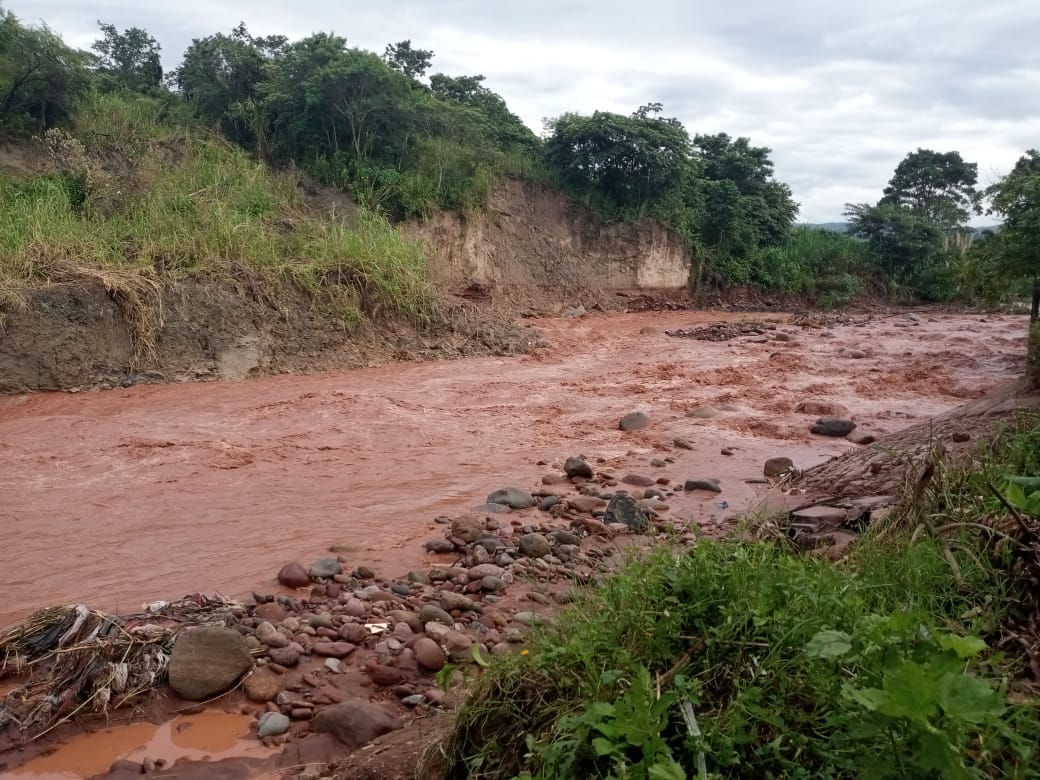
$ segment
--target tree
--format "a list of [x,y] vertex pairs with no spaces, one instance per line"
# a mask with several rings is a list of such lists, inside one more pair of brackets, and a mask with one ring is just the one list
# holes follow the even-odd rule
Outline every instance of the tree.
[[400,42],[386,45],[383,60],[392,68],[402,73],[412,79],[417,80],[424,76],[431,64],[435,53],[430,50],[412,48],[411,40],[405,40]]
[[690,138],[680,123],[642,116],[628,117],[613,113],[596,111],[591,117],[568,113],[546,123],[550,136],[545,144],[547,161],[558,170],[565,184],[575,192],[592,196],[617,216],[652,214],[666,220],[683,211],[683,196],[687,176],[692,172]]
[[958,151],[941,153],[921,148],[905,157],[898,165],[878,205],[894,205],[903,207],[937,225],[940,229],[949,231],[965,224],[971,214],[981,214],[981,194],[976,190],[977,178],[977,164],[965,162]]
[[852,236],[866,240],[882,274],[900,283],[913,285],[925,271],[933,266],[941,255],[943,234],[939,226],[925,216],[903,205],[882,202],[875,206],[868,204],[847,204],[845,214],[849,221],[849,232]]
[[451,77],[444,74],[435,74],[431,77],[430,84],[432,93],[436,98],[451,103],[457,103],[475,110],[487,121],[489,134],[502,149],[516,148],[528,153],[537,152],[540,146],[539,139],[523,122],[517,115],[510,111],[504,99],[482,84],[486,78],[482,75]]
[[192,41],[181,64],[174,73],[174,79],[184,98],[191,104],[198,115],[212,121],[219,122],[224,133],[238,143],[252,147],[263,157],[267,154],[267,118],[258,103],[258,87],[268,76],[269,65],[283,50],[288,40],[283,36],[253,37],[242,23],[228,35],[219,34]]
[[109,78],[120,88],[142,91],[158,88],[162,84],[163,73],[160,56],[161,48],[155,39],[142,28],[132,27],[120,33],[114,25],[98,21],[103,37],[92,44],[92,49],[98,52],[98,72]]
[[998,239],[1002,269],[1009,278],[1033,277],[1033,285],[1031,311],[1031,322],[1036,323],[1040,314],[1040,152],[1031,148],[1017,162],[1011,172],[987,191],[992,198],[991,211],[1000,214],[1004,220]]
[[69,120],[76,104],[88,92],[90,80],[83,55],[69,48],[45,25],[35,28],[23,26],[13,14],[0,9],[0,121],[7,132],[19,134],[37,132],[51,128]]

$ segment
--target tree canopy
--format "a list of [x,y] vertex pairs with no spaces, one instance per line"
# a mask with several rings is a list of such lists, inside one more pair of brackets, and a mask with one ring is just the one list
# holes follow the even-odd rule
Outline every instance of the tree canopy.
[[972,214],[981,214],[981,195],[977,190],[977,164],[965,162],[958,151],[942,153],[920,148],[906,157],[899,163],[878,205],[893,205],[905,208],[944,230],[951,230],[965,224]]
[[132,27],[120,33],[114,25],[98,21],[102,37],[94,42],[91,47],[97,54],[97,70],[119,88],[141,91],[157,88],[162,84],[163,74],[160,57],[161,48],[155,39],[142,28]]

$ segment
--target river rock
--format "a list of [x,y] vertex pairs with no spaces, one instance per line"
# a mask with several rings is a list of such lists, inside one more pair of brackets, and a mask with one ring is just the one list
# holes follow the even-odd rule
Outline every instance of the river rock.
[[550,532],[549,536],[557,541],[558,544],[563,545],[572,545],[576,546],[580,545],[581,541],[579,537],[570,531],[563,529],[557,529]]
[[691,479],[685,481],[684,488],[685,491],[705,490],[716,493],[721,493],[721,488],[719,484],[713,480],[709,479]]
[[515,487],[507,487],[495,491],[490,494],[487,499],[487,504],[499,504],[504,505],[512,509],[524,509],[529,508],[535,505],[535,500],[529,492]]
[[519,553],[528,557],[535,558],[542,558],[549,554],[551,550],[550,544],[547,538],[541,534],[537,533],[530,533],[522,536],[519,541],[518,546]]
[[476,610],[477,606],[470,598],[462,594],[456,593],[454,591],[444,590],[440,596],[440,606],[445,612],[449,613],[454,610]]
[[631,496],[623,494],[617,494],[609,501],[604,517],[604,523],[621,523],[631,529],[641,532],[647,530],[650,525],[649,515],[637,505],[636,499]]
[[294,589],[308,586],[312,583],[306,571],[300,563],[296,562],[292,562],[287,564],[278,572],[277,577],[278,582],[285,587]]
[[674,446],[680,449],[689,450],[695,449],[690,441],[683,437],[676,437],[673,441]]
[[570,507],[576,511],[583,513],[590,513],[596,510],[604,508],[607,504],[607,500],[594,496],[579,495],[577,496],[568,497],[567,502]]
[[246,678],[243,684],[243,690],[250,701],[258,703],[265,703],[274,699],[281,690],[280,678],[265,668],[259,668]]
[[388,687],[401,684],[405,682],[407,677],[403,671],[394,667],[383,665],[378,663],[371,659],[365,666],[365,671],[375,684],[384,687]]
[[383,734],[402,728],[404,724],[401,720],[379,705],[358,699],[353,699],[326,708],[317,713],[311,721],[311,729],[316,732],[331,734],[351,751],[360,748]]
[[455,545],[450,540],[442,538],[429,540],[424,543],[424,547],[428,552],[435,553],[450,553],[455,551]]
[[420,638],[413,644],[412,648],[418,663],[422,668],[428,671],[435,672],[440,671],[445,665],[447,661],[447,656],[443,649],[431,638],[425,636]]
[[494,593],[495,594],[504,592],[507,588],[507,584],[501,577],[495,576],[486,576],[481,579],[481,589],[490,593]]
[[786,472],[793,467],[793,462],[791,458],[781,456],[768,459],[765,463],[763,468],[763,472],[766,477],[776,477]]
[[268,655],[271,661],[285,667],[290,668],[296,666],[299,662],[300,654],[299,650],[291,646],[281,648],[272,648],[268,651]]
[[502,576],[504,569],[494,564],[488,563],[484,563],[472,567],[468,570],[467,575],[471,581],[481,579],[487,576]]
[[311,578],[317,579],[322,578],[328,579],[342,573],[342,566],[336,558],[328,557],[324,557],[316,560],[312,565],[309,572]]
[[454,518],[451,523],[451,535],[467,543],[472,543],[478,539],[483,532],[482,522],[481,518],[477,515],[470,513]]
[[202,627],[183,631],[177,637],[170,656],[169,667],[169,684],[176,694],[187,700],[205,700],[224,692],[252,667],[253,661],[248,645],[244,637],[233,629],[221,627]]
[[856,428],[856,423],[850,420],[838,418],[824,417],[817,420],[810,430],[814,434],[832,437],[842,437],[846,436]]
[[265,712],[259,717],[257,736],[262,739],[266,737],[279,736],[286,733],[289,729],[291,725],[291,721],[289,717],[279,712]]
[[568,477],[578,477],[588,479],[594,478],[594,472],[592,466],[581,457],[569,457],[564,464],[564,470]]
[[420,621],[424,626],[429,623],[434,622],[447,626],[451,626],[454,621],[450,614],[436,605],[432,604],[426,604],[420,609],[418,617]]
[[264,621],[259,624],[255,630],[255,635],[258,640],[269,647],[278,648],[288,647],[290,640],[286,636],[281,633],[272,625],[268,622]]
[[279,623],[288,617],[289,613],[282,605],[272,601],[258,605],[253,612],[254,617],[260,620],[265,620],[273,623]]
[[314,655],[322,657],[331,657],[341,659],[346,657],[356,650],[356,646],[347,642],[319,642],[312,645]]
[[462,632],[455,630],[449,630],[444,636],[443,641],[447,648],[448,653],[451,658],[457,661],[468,660],[472,658],[472,649],[475,641],[468,635]]
[[846,437],[850,442],[859,445],[868,445],[874,443],[877,437],[869,433],[858,431],[851,431]]
[[854,348],[845,348],[839,351],[839,354],[846,358],[853,359],[865,359],[868,355],[866,351]]
[[636,411],[628,414],[621,418],[618,426],[621,431],[635,431],[645,429],[649,424],[649,418],[645,413]]
[[621,480],[622,483],[640,487],[647,487],[655,484],[655,479],[644,475],[636,474],[626,474]]

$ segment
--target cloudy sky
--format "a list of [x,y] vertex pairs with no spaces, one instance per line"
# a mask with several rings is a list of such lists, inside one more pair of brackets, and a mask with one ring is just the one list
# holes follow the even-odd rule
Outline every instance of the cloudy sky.
[[568,111],[607,110],[628,113],[650,100],[664,103],[667,115],[678,116],[692,133],[724,131],[772,148],[777,177],[791,185],[805,222],[840,221],[844,203],[876,201],[899,160],[917,147],[957,151],[979,165],[980,184],[993,183],[1025,149],[1040,146],[1040,3],[1035,0],[873,0],[863,3],[818,0],[702,2],[698,0],[522,0],[396,0],[385,3],[353,0],[180,0],[162,3],[119,0],[0,0],[26,22],[45,21],[72,45],[87,48],[96,36],[96,20],[146,28],[163,46],[165,68],[174,69],[192,38],[229,30],[243,20],[254,34],[282,33],[293,39],[316,31],[334,31],[355,45],[381,52],[387,42],[407,39],[436,53],[433,70],[456,75],[479,73],[535,131],[541,131],[542,119]]

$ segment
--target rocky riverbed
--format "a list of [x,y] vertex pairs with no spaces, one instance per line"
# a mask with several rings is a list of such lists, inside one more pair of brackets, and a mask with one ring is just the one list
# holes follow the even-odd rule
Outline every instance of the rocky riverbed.
[[[12,620],[53,601],[83,601],[107,608],[183,592],[222,590],[238,597],[230,620],[180,631],[170,653],[170,687],[160,719],[236,687],[213,706],[252,716],[248,739],[269,751],[261,756],[214,762],[243,777],[327,760],[450,705],[462,675],[496,653],[521,652],[530,627],[617,566],[627,549],[723,532],[773,484],[773,496],[793,509],[803,501],[791,475],[1009,381],[1021,370],[1025,331],[1023,318],[971,315],[895,314],[821,325],[763,316],[722,329],[709,327],[719,315],[682,313],[609,315],[540,322],[549,347],[525,358],[390,367],[329,375],[8,399],[0,410],[0,487],[14,499],[4,508],[12,534],[0,560],[15,579],[1,608]],[[842,545],[841,530],[885,502],[799,512],[810,545]],[[114,767],[112,777],[156,767],[154,756]],[[10,768],[30,757],[32,750],[0,757]],[[726,332],[725,340],[673,337],[683,335]],[[197,770],[182,762],[183,777]]]

